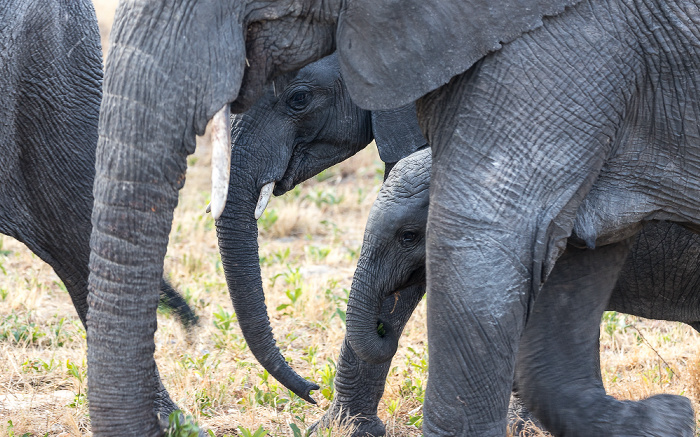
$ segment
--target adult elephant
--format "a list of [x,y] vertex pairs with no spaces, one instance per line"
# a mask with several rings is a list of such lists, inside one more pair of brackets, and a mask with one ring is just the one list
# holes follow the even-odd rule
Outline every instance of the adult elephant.
[[[418,99],[418,118],[434,152],[427,248],[428,314],[431,371],[426,395],[424,433],[428,435],[503,435],[516,352],[526,319],[534,314],[536,299],[571,233],[590,246],[619,243],[637,231],[642,220],[663,219],[698,224],[698,208],[689,192],[700,184],[693,169],[696,161],[698,48],[696,1],[609,0],[598,2],[569,0],[500,2],[497,8],[487,1],[449,2],[331,1],[318,4],[299,0],[223,2],[213,0],[135,1],[121,3],[113,30],[101,112],[93,222],[88,330],[91,419],[95,435],[160,435],[161,429],[148,407],[154,398],[147,381],[153,370],[156,293],[178,190],[185,181],[186,156],[194,150],[196,133],[217,139],[228,137],[226,110],[242,111],[251,105],[273,77],[326,55],[337,45],[342,73],[354,102],[368,109],[395,108]],[[211,206],[217,217],[224,208],[227,184],[217,177]],[[595,261],[609,269],[613,281],[626,249],[620,245],[614,256]],[[687,401],[673,400],[683,415],[649,413],[675,423],[687,423]],[[227,143],[215,149],[229,151]]]
[[[0,233],[11,236],[23,243],[36,255],[51,266],[65,285],[81,321],[86,325],[91,223],[90,218],[93,202],[92,193],[102,79],[102,55],[96,17],[91,2],[67,0],[11,1],[0,8],[0,105]],[[187,327],[196,322],[196,317],[185,301],[165,280],[160,280],[161,301],[172,309]],[[164,390],[159,392],[157,409],[170,409],[174,406]]]
[[[700,277],[700,236],[678,224],[667,222],[653,222],[646,225],[637,235],[613,289],[608,287],[604,269],[591,275],[587,263],[571,263],[555,287],[550,286],[536,309],[548,316],[526,326],[523,337],[532,347],[519,356],[516,373],[518,377],[532,367],[547,373],[545,393],[525,391],[520,393],[530,408],[543,418],[548,430],[555,435],[583,434],[594,435],[620,434],[627,430],[611,428],[630,404],[607,397],[596,399],[579,387],[602,389],[599,361],[600,316],[605,309],[651,318],[685,322],[697,330],[700,325],[700,294],[696,291]],[[361,412],[376,410],[399,338],[412,312],[425,293],[425,247],[428,212],[431,159],[429,150],[415,153],[399,162],[388,177],[380,191],[370,213],[348,303],[347,332],[343,345],[344,360],[339,362],[337,375],[343,375],[345,381],[356,381],[333,403],[335,415],[342,411],[344,419],[361,427],[355,435],[366,435],[368,415]],[[385,363],[373,364],[359,360],[351,345],[376,344],[378,340],[384,346],[372,355]],[[516,397],[511,406],[516,414],[532,419]],[[566,417],[557,417],[553,405],[566,405],[571,413]],[[645,425],[644,431],[651,435],[660,431]],[[644,421],[644,417],[629,414],[628,420]],[[383,435],[383,429],[375,425],[374,435]],[[582,250],[570,246],[569,252],[577,255]],[[596,251],[582,249],[590,255]],[[567,335],[552,335],[563,331]],[[676,431],[662,430],[668,434]]]

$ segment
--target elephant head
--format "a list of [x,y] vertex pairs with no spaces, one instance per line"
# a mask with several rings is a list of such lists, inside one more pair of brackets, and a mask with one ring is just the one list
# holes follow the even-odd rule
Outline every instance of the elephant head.
[[[150,381],[156,368],[153,358],[159,283],[173,214],[186,173],[186,156],[194,151],[196,134],[217,138],[228,137],[226,110],[242,111],[252,105],[276,76],[295,70],[338,49],[340,68],[354,102],[367,110],[394,108],[410,103],[469,68],[479,58],[541,24],[542,16],[558,14],[577,0],[537,0],[500,2],[497,9],[487,0],[437,2],[376,0],[342,1],[288,0],[270,1],[244,0],[235,2],[215,0],[122,0],[115,16],[106,65],[96,158],[88,327],[89,396],[93,435],[148,436],[161,434],[161,429],[151,409],[154,396]],[[212,197],[217,214],[225,208],[225,195]],[[226,194],[225,177],[213,184]],[[225,176],[226,164],[214,163]]]
[[352,103],[340,74],[335,53],[303,68],[298,73],[282,76],[247,112],[233,116],[231,174],[226,206],[216,223],[223,266],[232,300],[237,313],[240,326],[253,353],[261,364],[278,380],[308,401],[314,402],[308,395],[309,386],[292,373],[275,346],[266,310],[258,255],[256,219],[260,217],[271,194],[280,195],[321,171],[353,155],[375,138],[381,155],[389,165],[426,144],[418,125],[413,104],[391,111],[365,111]]
[[[358,357],[367,362],[377,364],[390,360],[396,352],[399,337],[408,318],[403,311],[395,311],[397,307],[407,309],[411,313],[425,292],[425,233],[428,213],[431,158],[429,149],[423,149],[399,161],[388,176],[371,209],[367,223],[361,253],[353,279],[347,310],[347,338]],[[402,301],[409,301],[409,305],[398,305]]]

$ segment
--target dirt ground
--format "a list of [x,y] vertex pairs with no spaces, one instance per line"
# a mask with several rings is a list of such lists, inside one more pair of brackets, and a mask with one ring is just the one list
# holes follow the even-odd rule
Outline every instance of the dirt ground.
[[[319,383],[321,390],[315,393],[317,407],[302,402],[265,374],[248,350],[236,322],[223,277],[213,221],[204,211],[208,202],[210,158],[204,150],[190,157],[187,181],[176,210],[165,267],[166,276],[185,295],[200,317],[200,325],[188,334],[171,315],[160,312],[156,337],[156,356],[165,384],[174,400],[205,427],[219,436],[253,434],[261,425],[271,436],[294,435],[292,424],[303,430],[323,414],[333,394],[332,380],[344,328],[345,301],[360,248],[365,220],[380,185],[383,167],[372,145],[350,160],[323,173],[286,196],[273,199],[260,223],[260,255],[269,312],[279,347],[300,374]],[[86,399],[86,336],[63,286],[51,269],[17,241],[0,235],[0,436],[91,436]],[[700,387],[699,334],[683,324],[647,320],[615,313],[606,313],[601,328],[601,357],[603,378],[610,394],[621,399],[640,399],[660,392],[690,396],[697,412]],[[427,374],[427,347],[425,331],[425,301],[417,309],[402,338],[380,406],[380,414],[391,436],[421,436],[422,402]],[[116,5],[115,0],[94,0],[105,45]],[[347,430],[333,429],[322,435],[344,436]]]

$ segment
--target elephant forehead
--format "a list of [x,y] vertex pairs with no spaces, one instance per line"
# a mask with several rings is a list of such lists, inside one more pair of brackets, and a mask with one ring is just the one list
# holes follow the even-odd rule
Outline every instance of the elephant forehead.
[[430,149],[423,149],[408,156],[400,160],[391,171],[380,191],[378,198],[383,198],[384,196],[402,198],[417,197],[422,195],[427,196],[430,180],[431,162],[432,162]]
[[329,85],[340,79],[340,70],[337,55],[338,54],[334,53],[306,66],[299,71],[296,78],[299,79],[312,81],[321,85]]

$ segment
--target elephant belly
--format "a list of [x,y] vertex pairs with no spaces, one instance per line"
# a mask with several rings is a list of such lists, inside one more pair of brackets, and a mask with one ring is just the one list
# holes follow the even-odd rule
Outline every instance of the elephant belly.
[[[573,232],[575,239],[582,240],[589,247],[593,247],[613,243],[632,236],[639,231],[645,222],[659,220],[683,223],[697,231],[700,226],[700,155],[700,111],[691,104],[678,120],[670,116],[681,113],[670,108],[634,116],[636,124],[623,126],[618,129],[619,137],[613,147],[614,153],[606,162],[593,186],[580,205],[576,216]],[[690,99],[700,94],[695,88],[686,91]]]

